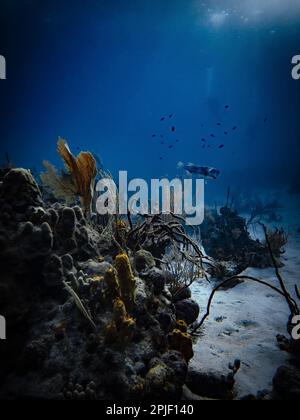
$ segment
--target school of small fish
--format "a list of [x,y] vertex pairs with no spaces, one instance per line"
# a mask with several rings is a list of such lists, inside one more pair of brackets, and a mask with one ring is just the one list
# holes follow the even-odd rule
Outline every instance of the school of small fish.
[[[210,168],[206,166],[195,165],[191,163],[186,165],[179,161],[178,168],[182,168],[186,170],[188,174],[204,176],[204,178],[217,179],[220,174],[220,171],[214,168]],[[218,140],[222,135],[218,132],[211,132],[208,137],[201,137],[200,140],[201,141],[200,146],[203,149],[215,149],[220,151],[224,149],[226,146],[224,142],[218,142]],[[160,146],[166,146],[169,151],[174,150],[176,145],[180,143],[180,139],[176,136],[174,137],[177,131],[177,127],[173,123],[172,121],[172,125],[169,125],[169,131],[173,137],[167,140],[165,135],[159,134],[152,134],[152,138],[154,139],[158,137],[160,140]],[[234,133],[238,130],[238,126],[234,125],[230,130],[226,127],[222,128],[225,124],[219,121],[215,124],[217,125],[219,131],[220,127],[224,136],[229,136],[230,132]],[[160,117],[160,122],[165,124],[166,123],[170,124],[170,120],[173,120],[174,120],[175,115],[173,113]],[[231,110],[230,109],[230,105],[226,104],[223,108],[227,111]],[[164,160],[164,156],[160,155],[158,160],[163,161]],[[205,124],[201,122],[201,129],[205,129]],[[268,117],[265,117],[263,121],[266,123],[268,122]]]

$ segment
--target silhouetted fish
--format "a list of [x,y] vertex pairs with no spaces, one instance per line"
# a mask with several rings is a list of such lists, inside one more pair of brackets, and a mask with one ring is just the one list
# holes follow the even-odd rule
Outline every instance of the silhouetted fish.
[[176,127],[174,126],[172,126],[171,129],[172,132],[175,132],[176,131]]
[[171,114],[170,113],[169,118],[172,118],[174,114]]
[[231,129],[236,130],[237,128],[237,126],[235,126]]
[[227,135],[228,135],[228,131],[224,131],[224,134]]
[[166,117],[161,117],[160,121],[164,121]]
[[217,179],[221,173],[220,171],[214,168],[210,167],[196,165],[192,163],[184,164],[183,162],[179,162],[177,166],[180,169],[184,169],[190,174],[198,175],[207,178],[213,179]]
[[173,149],[173,147],[175,146],[171,145],[170,144],[169,149]]
[[179,143],[181,141],[178,139],[176,139],[176,143]]
[[221,126],[221,123],[217,123],[218,126]]
[[266,116],[264,119],[264,123],[265,123],[269,120],[268,119]]
[[225,105],[225,109],[229,109],[229,105]]
[[215,138],[215,135],[213,134],[209,135],[213,138]]
[[154,134],[153,133],[152,138],[156,137],[156,134]]
[[222,145],[219,146],[219,149],[225,148],[224,147],[223,143]]
[[201,139],[202,142],[206,142],[206,139],[204,138]]

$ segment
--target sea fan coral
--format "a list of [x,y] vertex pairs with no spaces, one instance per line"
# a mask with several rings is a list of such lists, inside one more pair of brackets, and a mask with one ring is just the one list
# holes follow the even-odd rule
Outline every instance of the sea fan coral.
[[285,252],[284,247],[287,245],[288,241],[288,237],[286,233],[282,227],[281,229],[277,229],[269,232],[269,239],[273,253],[277,258],[281,256]]
[[44,185],[51,190],[56,199],[60,201],[64,201],[69,206],[75,203],[77,193],[75,183],[74,185],[72,177],[65,174],[59,176],[56,169],[54,165],[47,161],[44,161],[43,164],[47,171],[46,173],[41,173],[40,177]]
[[58,175],[55,167],[48,162],[43,162],[48,172],[40,175],[44,185],[50,188],[58,199],[64,199],[69,204],[75,201],[76,196],[80,197],[83,209],[86,216],[89,216],[91,212],[91,206],[94,190],[94,185],[97,173],[97,167],[96,160],[90,152],[81,152],[77,158],[72,154],[66,141],[60,138],[58,142],[58,152],[64,161],[67,169],[67,173],[62,172],[61,176]]

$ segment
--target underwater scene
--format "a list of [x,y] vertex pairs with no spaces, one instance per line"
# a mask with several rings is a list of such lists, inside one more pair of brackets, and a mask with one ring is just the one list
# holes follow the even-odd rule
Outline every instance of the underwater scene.
[[[92,400],[113,402],[106,414],[129,414],[138,418],[140,408],[134,411],[134,402],[173,402],[172,415],[181,404],[188,404],[180,414],[192,415],[193,403],[208,400],[300,400],[300,0],[101,0],[75,1],[0,0],[0,400]],[[132,400],[132,411],[124,412],[122,404]]]

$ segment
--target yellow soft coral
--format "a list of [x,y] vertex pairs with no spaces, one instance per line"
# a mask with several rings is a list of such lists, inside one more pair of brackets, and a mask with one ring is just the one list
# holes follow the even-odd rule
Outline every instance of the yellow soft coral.
[[118,275],[119,282],[121,290],[121,294],[127,308],[130,309],[135,303],[136,281],[133,273],[128,255],[124,254],[121,254],[116,257],[116,267]]
[[113,314],[114,321],[117,327],[119,329],[127,317],[127,313],[125,305],[121,298],[117,298],[114,303]]
[[186,333],[188,329],[187,323],[183,320],[177,320],[176,325],[177,325],[177,329],[184,333]]
[[100,282],[104,280],[104,277],[99,275],[93,275],[92,278],[93,281],[96,282]]
[[107,270],[107,271],[104,278],[108,289],[108,297],[112,299],[113,300],[119,297],[120,297],[120,287],[117,273],[115,269],[111,268]]
[[169,342],[169,347],[173,350],[179,351],[187,362],[192,358],[194,354],[193,351],[193,345],[191,336],[188,333],[180,331],[179,329],[175,329],[169,334],[168,338]]
[[118,220],[116,224],[116,227],[117,231],[124,231],[125,229],[125,232],[127,228],[127,224],[122,220]]
[[129,341],[130,342],[133,338],[135,333],[136,323],[134,319],[129,317],[127,318],[126,318],[122,326],[122,328],[120,332],[120,338],[123,340]]
[[133,318],[128,316],[127,313],[124,302],[119,298],[115,300],[113,310],[113,320],[107,325],[106,330],[106,337],[105,339],[106,343],[111,344],[117,342],[123,345],[132,340],[135,332],[136,323]]
[[116,324],[113,322],[112,322],[106,326],[105,333],[105,343],[107,344],[111,344],[116,341],[118,332],[117,329]]
[[117,241],[121,246],[121,247],[125,249],[127,240],[126,241],[127,231],[127,224],[122,220],[118,220],[116,223],[116,227],[115,236]]

